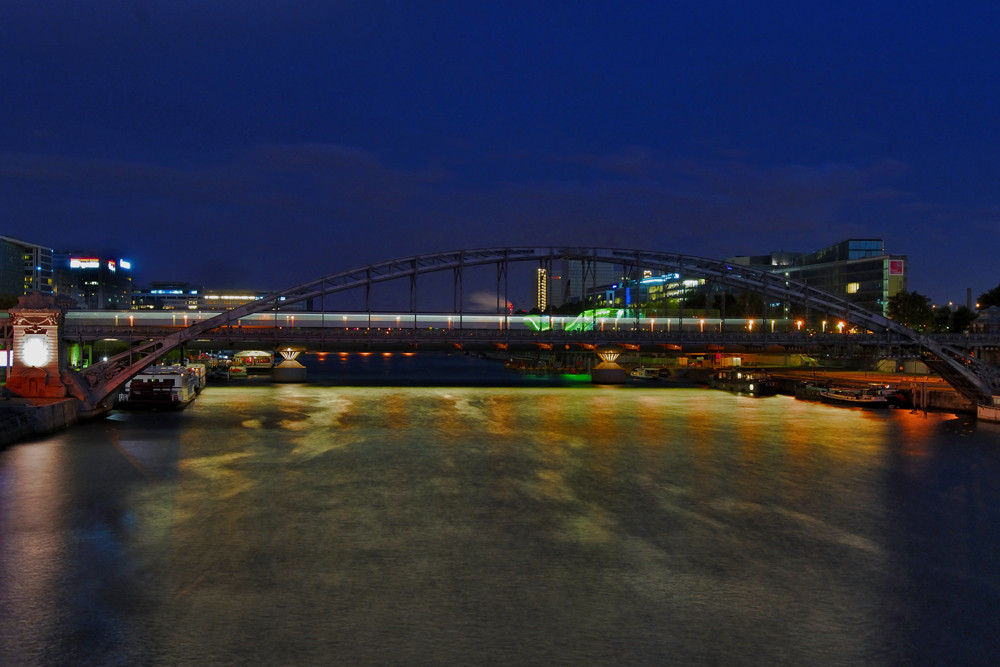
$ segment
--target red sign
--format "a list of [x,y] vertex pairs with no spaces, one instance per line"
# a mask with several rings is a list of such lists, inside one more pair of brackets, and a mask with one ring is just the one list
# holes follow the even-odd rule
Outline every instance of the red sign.
[[903,260],[889,260],[889,275],[904,275],[904,264]]

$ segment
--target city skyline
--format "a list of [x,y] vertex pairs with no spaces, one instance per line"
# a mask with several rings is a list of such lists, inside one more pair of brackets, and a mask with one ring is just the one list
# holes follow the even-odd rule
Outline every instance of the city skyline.
[[131,3],[0,6],[0,79],[9,95],[0,112],[0,234],[55,247],[126,253],[141,283],[181,280],[208,285],[279,289],[332,272],[396,257],[462,248],[558,245],[647,248],[715,258],[777,251],[810,252],[848,238],[884,238],[887,253],[908,255],[908,288],[942,302],[964,303],[967,287],[975,297],[1000,283],[994,268],[1000,210],[995,192],[1000,55],[994,41],[1000,8],[970,2],[917,10],[901,2],[808,7],[782,2],[671,7],[659,4],[551,3],[229,3]]

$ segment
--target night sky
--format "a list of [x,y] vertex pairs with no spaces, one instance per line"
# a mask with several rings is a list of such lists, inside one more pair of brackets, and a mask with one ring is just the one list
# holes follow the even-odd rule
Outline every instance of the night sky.
[[174,279],[214,287],[281,288],[370,262],[427,252],[506,245],[639,247],[711,257],[815,250],[850,237],[883,237],[888,252],[909,255],[909,287],[941,303],[986,291],[1000,283],[1000,130],[1000,2],[568,2],[201,0],[9,0],[0,5],[0,233],[60,249],[100,250],[132,260],[138,284]]

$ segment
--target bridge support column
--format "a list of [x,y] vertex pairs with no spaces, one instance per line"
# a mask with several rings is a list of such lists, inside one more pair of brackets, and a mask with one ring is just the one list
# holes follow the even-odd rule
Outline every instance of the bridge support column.
[[298,383],[306,381],[306,368],[295,359],[302,350],[287,347],[279,350],[279,352],[283,358],[282,362],[275,366],[272,372],[272,378],[275,383]]
[[592,383],[597,384],[622,384],[626,383],[628,377],[626,371],[615,362],[621,353],[621,349],[613,346],[598,348],[597,353],[602,361],[597,366],[592,369],[591,375]]
[[8,393],[25,398],[65,398],[70,395],[66,384],[72,385],[71,378],[63,378],[72,372],[67,368],[62,332],[67,303],[61,298],[36,293],[19,297],[18,306],[9,310],[13,332],[12,361],[6,387]]

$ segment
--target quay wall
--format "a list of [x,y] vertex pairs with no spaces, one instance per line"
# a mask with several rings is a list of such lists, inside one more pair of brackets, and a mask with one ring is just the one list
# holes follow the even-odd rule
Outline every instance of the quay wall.
[[43,435],[67,428],[78,421],[77,401],[73,399],[8,399],[0,401],[0,446],[5,446],[24,439],[39,435]]

